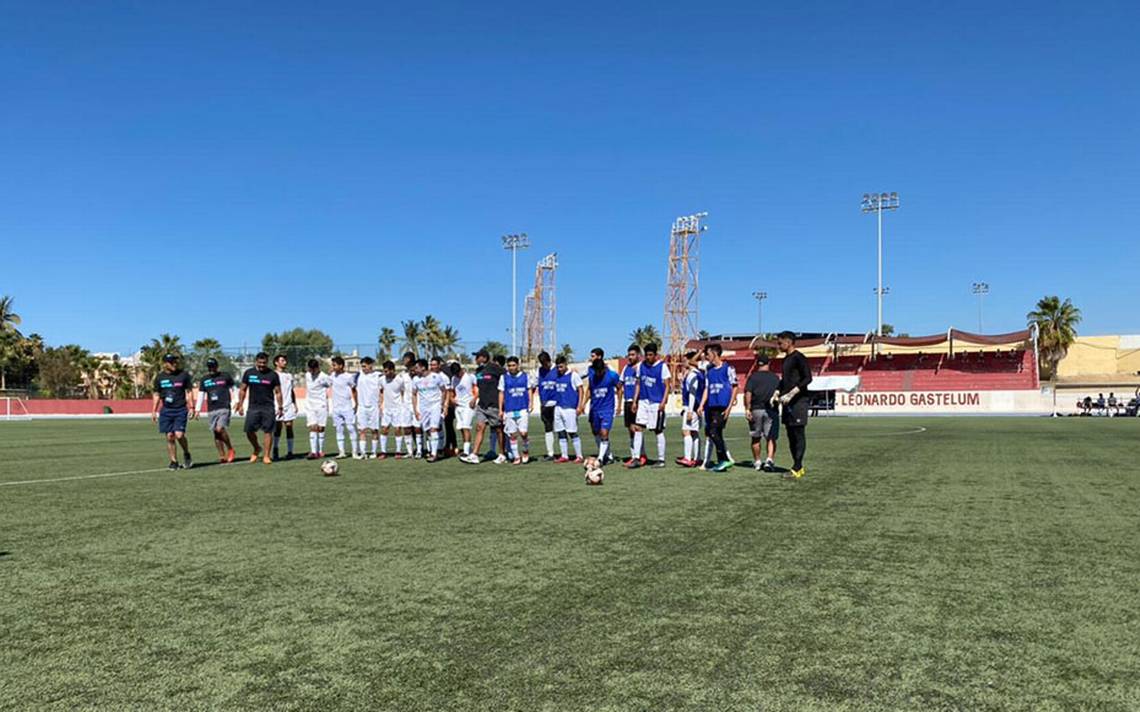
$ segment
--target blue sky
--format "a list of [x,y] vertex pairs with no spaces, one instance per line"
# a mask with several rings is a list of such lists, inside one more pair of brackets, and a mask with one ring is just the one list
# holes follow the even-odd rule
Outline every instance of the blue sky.
[[862,192],[899,191],[903,208],[886,219],[887,321],[912,334],[978,326],[971,281],[987,280],[986,331],[1016,330],[1037,298],[1049,292],[1071,297],[1085,313],[1082,333],[1140,333],[1137,278],[1140,246],[1140,10],[1131,3],[683,3],[4,3],[0,36],[0,231],[5,265],[0,292],[14,296],[26,330],[96,350],[131,350],[163,330],[237,346],[290,326],[322,327],[340,343],[373,342],[380,327],[429,313],[457,326],[466,340],[505,339],[510,319],[509,258],[498,242],[504,232],[528,231],[534,246],[520,258],[520,286],[531,282],[534,261],[550,250],[560,253],[559,338],[582,352],[596,344],[620,349],[633,326],[662,320],[668,228],[675,215],[709,211],[702,256],[701,325],[713,333],[755,328],[754,289],[766,289],[765,329],[860,331],[874,326],[874,219],[858,212]]

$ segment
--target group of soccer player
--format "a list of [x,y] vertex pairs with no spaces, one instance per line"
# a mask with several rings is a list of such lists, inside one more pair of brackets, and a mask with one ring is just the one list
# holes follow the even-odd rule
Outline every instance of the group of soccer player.
[[[389,438],[394,437],[394,459],[422,459],[430,463],[450,454],[471,465],[486,462],[524,464],[530,461],[529,420],[536,409],[544,427],[545,461],[583,463],[584,457],[578,422],[588,409],[588,421],[601,463],[614,462],[611,439],[615,417],[621,412],[629,439],[628,468],[666,467],[665,403],[669,393],[680,384],[683,451],[676,464],[722,472],[734,466],[723,433],[740,389],[734,367],[724,361],[721,345],[713,343],[688,353],[674,375],[654,344],[630,346],[620,375],[607,366],[603,349],[592,349],[586,375],[570,369],[566,357],[540,353],[536,372],[523,372],[519,359],[476,352],[473,374],[458,363],[404,354],[400,370],[390,359],[379,366],[372,357],[362,358],[360,372],[348,373],[342,356],[331,358],[331,373],[323,373],[320,360],[307,362],[304,416],[309,435],[308,459],[325,458],[325,434],[331,416],[339,458],[387,459]],[[281,460],[280,441],[284,433],[287,460],[294,457],[294,422],[299,414],[287,356],[270,357],[261,352],[238,380],[220,370],[216,359],[206,360],[207,373],[196,382],[181,367],[178,355],[168,354],[155,383],[152,417],[166,438],[170,469],[193,467],[186,434],[188,421],[205,411],[221,463],[234,462],[235,450],[228,431],[231,413],[245,415],[244,430],[253,451],[249,462]],[[791,332],[782,332],[776,341],[783,358],[782,379],[769,371],[768,357],[760,354],[744,388],[744,404],[752,438],[754,468],[772,471],[781,415],[794,463],[785,477],[802,478],[811,371]],[[645,449],[646,430],[656,435],[656,459],[650,462]],[[478,455],[485,440],[490,444],[487,456]]]

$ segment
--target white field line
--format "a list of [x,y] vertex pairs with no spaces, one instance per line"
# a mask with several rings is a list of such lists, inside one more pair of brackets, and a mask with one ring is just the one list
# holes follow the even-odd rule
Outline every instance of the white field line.
[[[166,466],[162,468],[95,474],[55,478],[46,478],[20,481],[0,482],[0,487],[58,482],[116,477],[150,473],[167,472],[171,471]],[[234,464],[244,464],[241,462],[235,462]]]

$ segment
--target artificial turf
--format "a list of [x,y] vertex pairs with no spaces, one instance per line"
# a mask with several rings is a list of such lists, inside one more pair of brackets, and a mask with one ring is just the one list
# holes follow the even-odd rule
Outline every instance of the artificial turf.
[[[322,478],[315,463],[237,464],[166,473],[164,446],[146,420],[0,422],[0,708],[469,710],[1140,709],[1140,421],[1130,419],[831,418],[809,425],[808,477],[794,483],[739,467],[725,474],[609,467],[604,487],[585,487],[578,466],[539,463],[523,467],[412,462],[343,461],[341,477]],[[200,461],[213,453],[204,424],[192,425],[192,447]],[[737,460],[748,459],[743,421],[732,420],[730,445]],[[670,431],[671,458],[679,453],[679,433]],[[109,473],[111,477],[18,483]]]

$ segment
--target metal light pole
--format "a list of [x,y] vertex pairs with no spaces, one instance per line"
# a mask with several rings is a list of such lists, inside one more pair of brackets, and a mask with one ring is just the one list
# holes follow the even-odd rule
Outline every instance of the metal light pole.
[[985,295],[989,293],[989,287],[988,283],[982,282],[974,282],[972,285],[972,293],[978,296],[978,330],[980,334],[984,331],[983,320],[983,300]]
[[882,309],[883,297],[890,294],[890,286],[885,287],[879,286],[881,287],[873,287],[872,292],[876,294],[879,307],[879,321],[878,328],[876,332],[876,336],[882,336]]
[[517,253],[519,249],[525,249],[529,247],[529,239],[526,233],[504,235],[501,239],[504,249],[510,250],[512,255],[512,318],[510,330],[511,336],[511,355],[517,355]]
[[884,210],[897,210],[899,206],[899,197],[897,192],[889,193],[885,192],[878,194],[874,193],[862,194],[861,209],[863,213],[877,212],[878,232],[878,278],[877,282],[878,306],[876,335],[882,336],[883,310],[882,298],[883,294],[883,257],[882,234],[882,214]]
[[758,325],[757,334],[762,336],[762,303],[768,296],[767,292],[761,291],[756,291],[751,294],[758,301]]

